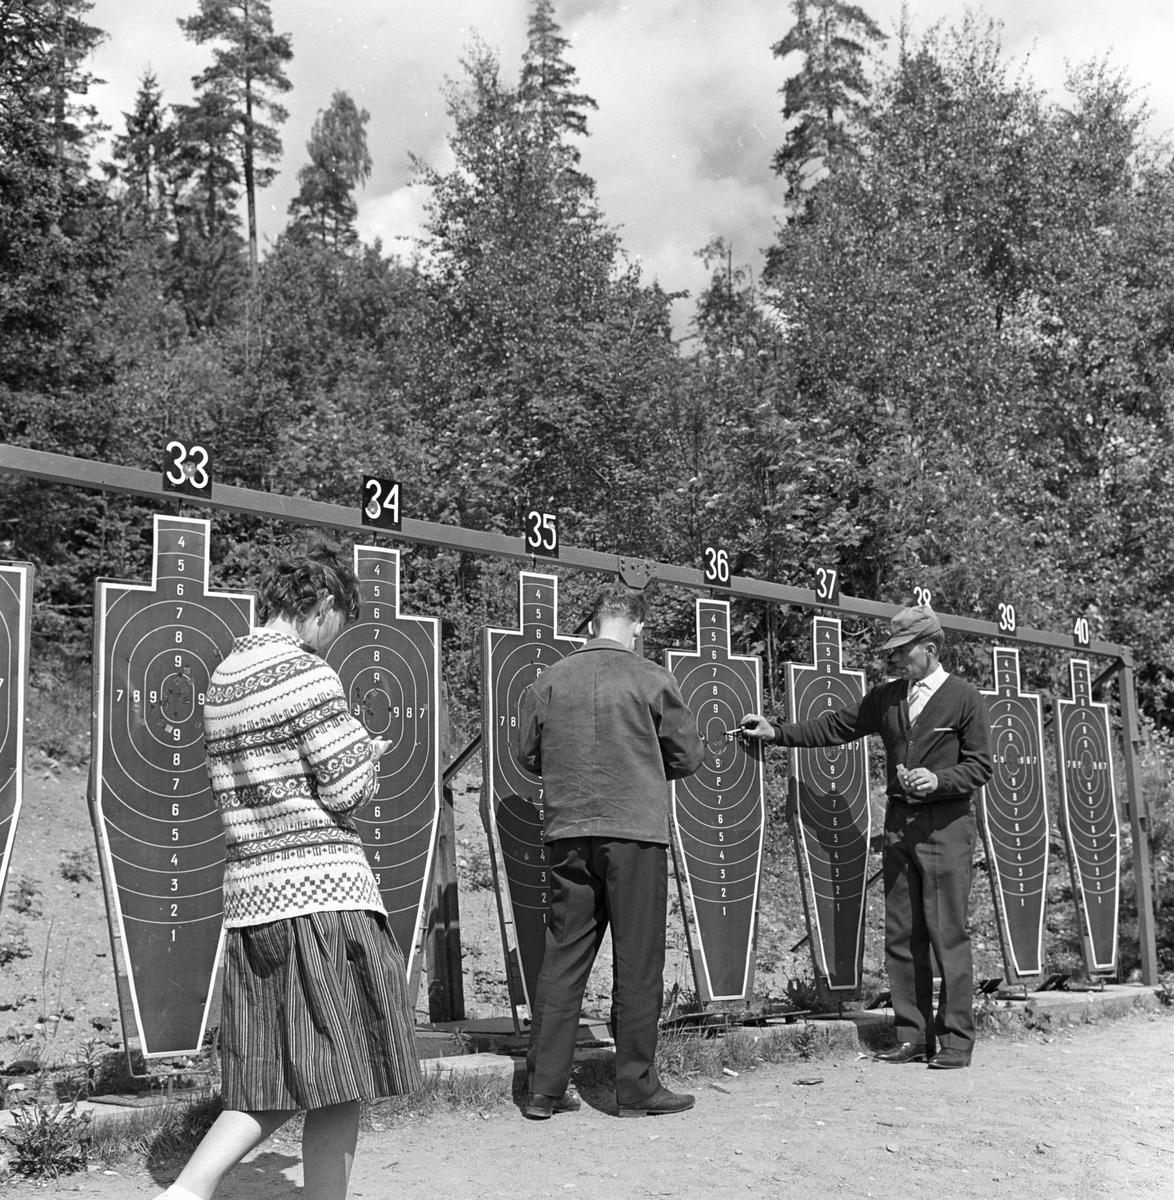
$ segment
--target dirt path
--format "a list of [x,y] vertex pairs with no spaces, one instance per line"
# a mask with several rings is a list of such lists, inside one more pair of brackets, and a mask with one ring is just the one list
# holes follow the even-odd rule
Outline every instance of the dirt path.
[[[1174,1017],[1140,1014],[1102,1025],[1058,1032],[1052,1041],[981,1041],[971,1070],[935,1073],[919,1066],[887,1067],[862,1059],[763,1068],[715,1086],[698,1080],[696,1109],[679,1117],[620,1121],[590,1103],[581,1112],[544,1123],[525,1122],[514,1107],[414,1120],[362,1136],[350,1195],[365,1200],[406,1200],[573,1197],[641,1198],[665,1196],[701,1200],[737,1197],[871,1197],[902,1200],[992,1197],[1050,1200],[1110,1200],[1174,1195],[1174,1115],[1169,1102],[1174,1069]],[[241,1166],[218,1195],[223,1200],[292,1200],[301,1193],[297,1146],[274,1141]],[[159,1195],[160,1184],[144,1173],[65,1179],[56,1188],[11,1184],[12,1194],[65,1195],[79,1191],[98,1200]]]

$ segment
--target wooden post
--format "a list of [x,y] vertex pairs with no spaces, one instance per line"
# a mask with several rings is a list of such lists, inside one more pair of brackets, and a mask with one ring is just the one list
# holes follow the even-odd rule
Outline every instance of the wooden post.
[[465,1019],[456,850],[456,836],[452,788],[444,786],[433,872],[432,900],[426,939],[429,1017],[432,1022],[455,1021]]
[[1133,850],[1133,869],[1138,920],[1138,932],[1142,978],[1145,985],[1156,986],[1159,981],[1155,934],[1154,904],[1150,857],[1149,828],[1149,814],[1142,786],[1139,756],[1140,732],[1133,669],[1127,659],[1118,663],[1119,692],[1123,727],[1123,744],[1129,817],[1131,826]]

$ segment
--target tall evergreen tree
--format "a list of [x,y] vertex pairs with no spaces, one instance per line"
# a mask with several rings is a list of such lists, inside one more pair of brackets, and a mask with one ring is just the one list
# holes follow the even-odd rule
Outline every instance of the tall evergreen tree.
[[356,186],[370,177],[372,164],[367,145],[365,127],[369,119],[367,109],[359,110],[350,96],[342,91],[336,91],[328,108],[318,112],[307,147],[311,161],[298,172],[300,188],[289,207],[294,229],[312,236],[336,249],[354,243],[357,239],[354,224],[358,209],[352,194]]
[[221,43],[213,49],[213,63],[193,81],[202,101],[214,96],[225,105],[223,111],[229,118],[242,169],[246,198],[250,277],[256,283],[258,255],[257,250],[256,191],[271,184],[277,170],[260,164],[278,161],[283,147],[276,128],[287,118],[287,111],[271,97],[292,87],[283,69],[292,58],[291,35],[274,33],[268,0],[200,0],[199,14],[178,21],[186,37],[200,44],[211,41]]
[[155,227],[169,224],[174,193],[178,140],[176,124],[164,104],[156,76],[149,70],[141,77],[132,112],[124,113],[125,131],[112,140],[113,173],[124,185],[123,201],[129,209]]
[[839,159],[855,153],[859,129],[868,112],[870,89],[866,66],[871,47],[886,40],[886,35],[861,7],[838,0],[790,0],[795,23],[785,36],[771,48],[775,57],[782,59],[795,52],[803,56],[803,65],[782,87],[784,119],[793,122],[772,162],[775,173],[786,177],[793,200],[798,200],[820,170],[831,170]]

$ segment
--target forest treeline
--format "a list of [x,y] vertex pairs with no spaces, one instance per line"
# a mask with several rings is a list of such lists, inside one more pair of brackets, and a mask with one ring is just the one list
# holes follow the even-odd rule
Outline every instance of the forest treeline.
[[[1172,340],[1174,336],[1174,174],[1125,73],[1102,61],[1073,68],[1064,97],[1049,97],[1000,48],[997,29],[979,17],[887,38],[861,8],[834,0],[794,0],[773,53],[796,70],[782,88],[777,154],[762,167],[785,178],[787,200],[760,276],[722,241],[700,248],[711,271],[685,340],[673,336],[670,295],[642,276],[599,204],[578,152],[596,103],[582,91],[551,0],[534,0],[520,73],[505,73],[493,48],[475,40],[446,87],[453,169],[414,164],[430,195],[426,236],[408,258],[358,238],[355,193],[372,171],[366,113],[339,87],[315,123],[285,230],[258,255],[254,204],[280,162],[286,67],[296,49],[260,0],[198,0],[178,32],[208,49],[191,103],[175,103],[147,73],[122,128],[100,143],[86,66],[103,33],[87,23],[87,0],[1,0],[0,26],[0,439],[19,445],[158,470],[166,437],[197,440],[212,452],[216,481],[354,505],[362,472],[401,479],[410,512],[422,518],[514,533],[530,504],[557,511],[565,544],[694,564],[707,543],[728,548],[735,572],[810,587],[817,565],[838,565],[845,593],[902,603],[927,586],[939,610],[992,618],[1000,603],[1014,603],[1020,623],[1067,631],[1085,615],[1095,636],[1135,646],[1143,708],[1157,726],[1171,723],[1174,563]],[[142,578],[149,570],[149,508],[130,499],[0,479],[1,553],[37,563],[37,646],[79,660],[89,655],[94,578]],[[476,714],[479,625],[514,618],[516,567],[417,548],[406,553],[407,609],[446,617],[446,672],[457,708]],[[260,563],[302,532],[215,513],[215,581],[253,584]],[[807,657],[806,614],[737,604],[737,645],[764,654],[775,697],[786,657]],[[691,598],[663,592],[657,636],[666,642],[692,637]],[[1026,654],[1028,682],[1066,693],[1063,660]],[[564,619],[573,623],[594,581],[567,577]],[[874,646],[874,629],[852,625],[856,659]],[[982,679],[986,649],[958,647]]]

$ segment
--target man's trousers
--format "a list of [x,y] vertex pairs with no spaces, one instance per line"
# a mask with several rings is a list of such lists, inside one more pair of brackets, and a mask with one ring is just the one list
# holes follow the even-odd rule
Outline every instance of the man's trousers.
[[612,1027],[616,1045],[616,1091],[618,1104],[635,1104],[655,1094],[661,1085],[654,1064],[663,991],[667,889],[666,846],[600,836],[554,840],[549,844],[553,889],[543,962],[537,985],[527,1060],[530,1092],[555,1097],[563,1095],[570,1077],[585,988],[606,928],[611,925],[613,949]]
[[[898,1042],[925,1043],[931,1054],[936,1047],[971,1051],[974,1042],[972,954],[967,922],[976,826],[969,799],[912,805],[891,799],[886,813],[883,864],[886,905],[886,960]],[[933,957],[941,967],[941,988],[936,1015],[933,1006]]]

